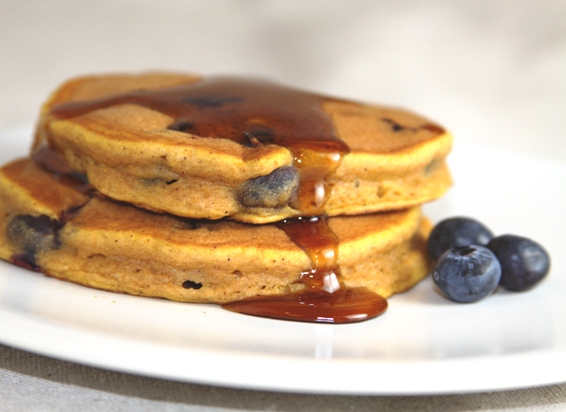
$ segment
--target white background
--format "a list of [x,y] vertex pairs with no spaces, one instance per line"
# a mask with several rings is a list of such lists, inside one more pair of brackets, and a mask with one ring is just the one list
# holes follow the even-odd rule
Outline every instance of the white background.
[[346,97],[405,107],[429,116],[454,132],[457,140],[470,140],[565,160],[566,153],[566,0],[429,1],[409,0],[285,0],[182,0],[22,1],[0,0],[0,127],[34,122],[41,103],[52,89],[69,77],[87,73],[144,71],[160,69],[212,74],[242,74],[263,76],[288,84]]

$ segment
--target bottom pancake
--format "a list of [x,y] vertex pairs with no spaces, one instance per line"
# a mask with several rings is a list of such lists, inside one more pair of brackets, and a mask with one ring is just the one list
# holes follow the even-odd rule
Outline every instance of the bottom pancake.
[[[81,183],[69,177],[49,174],[27,158],[10,163],[0,170],[0,258],[60,279],[104,290],[189,302],[226,303],[257,296],[285,295],[305,288],[304,276],[316,266],[311,257],[290,238],[283,224],[254,225],[224,220],[216,221],[194,220],[153,213],[93,195],[87,191]],[[406,290],[426,276],[429,264],[425,250],[425,240],[430,230],[430,223],[421,216],[419,207],[401,211],[367,215],[329,218],[326,223],[337,238],[337,263],[342,284],[349,288],[364,287],[384,297]]]

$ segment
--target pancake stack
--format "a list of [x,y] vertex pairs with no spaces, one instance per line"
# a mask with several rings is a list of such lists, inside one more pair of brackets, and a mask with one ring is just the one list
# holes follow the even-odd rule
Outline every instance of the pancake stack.
[[335,323],[354,322],[374,317],[385,310],[387,297],[410,288],[428,273],[425,245],[431,224],[421,216],[420,205],[444,195],[451,183],[445,160],[453,139],[443,128],[420,116],[405,111],[322,96],[259,80],[154,73],[134,76],[122,75],[77,78],[62,85],[43,106],[30,157],[13,161],[0,170],[0,258],[53,277],[105,290],[186,302],[215,303],[234,311],[271,318]]

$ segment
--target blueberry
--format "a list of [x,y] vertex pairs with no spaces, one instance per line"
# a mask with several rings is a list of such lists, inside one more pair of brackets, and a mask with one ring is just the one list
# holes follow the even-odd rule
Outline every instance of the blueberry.
[[40,270],[36,260],[37,254],[43,251],[60,248],[60,243],[58,237],[58,232],[61,227],[61,223],[45,215],[36,216],[28,215],[17,215],[8,225],[6,231],[6,235],[18,252],[10,258],[14,263],[27,268],[35,270]]
[[469,303],[478,301],[491,294],[497,289],[501,276],[501,267],[495,255],[487,247],[471,245],[453,248],[441,255],[433,271],[433,280],[440,290],[451,300],[462,303]]
[[502,270],[501,285],[506,289],[512,291],[523,291],[531,288],[545,277],[549,271],[550,267],[550,259],[548,254],[544,248],[539,244],[529,239],[523,237],[512,235],[502,235],[491,240],[487,246],[496,256],[500,262]]
[[36,216],[28,215],[18,215],[10,222],[7,228],[7,235],[16,248],[25,253],[32,255],[45,250],[56,249],[59,245],[57,234],[61,226],[60,222],[52,219],[45,215]]
[[292,167],[282,167],[265,176],[259,177],[246,182],[240,194],[239,199],[242,204],[248,207],[257,207],[278,208],[286,206],[296,193],[299,183],[299,175],[297,170]]
[[195,282],[191,280],[187,280],[182,283],[182,287],[186,289],[193,289],[197,290],[201,288],[203,286],[202,283]]
[[431,257],[434,260],[438,259],[444,252],[454,247],[462,246],[475,245],[485,246],[493,237],[492,232],[481,223],[474,219],[462,217],[454,217],[442,221],[437,224],[432,231],[429,237],[428,244],[428,250]]

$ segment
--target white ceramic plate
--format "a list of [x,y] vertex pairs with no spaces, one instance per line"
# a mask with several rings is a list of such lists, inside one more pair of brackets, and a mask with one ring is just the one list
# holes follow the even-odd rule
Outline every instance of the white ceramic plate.
[[[547,247],[553,259],[551,273],[547,280],[530,292],[518,294],[501,291],[477,304],[461,305],[446,301],[434,289],[429,278],[407,293],[391,298],[388,312],[379,318],[358,324],[338,325],[296,323],[256,318],[225,311],[213,305],[186,304],[108,293],[59,281],[0,262],[0,343],[58,358],[109,369],[190,382],[244,388],[314,393],[369,394],[434,394],[507,389],[566,382],[566,236],[565,214],[566,164],[501,152],[489,148],[458,144],[451,157],[451,166],[457,184],[446,197],[427,207],[428,214],[435,221],[452,215],[470,215],[483,221],[497,233],[513,232],[534,238]],[[0,131],[1,163],[26,153],[31,134],[31,128]]]

